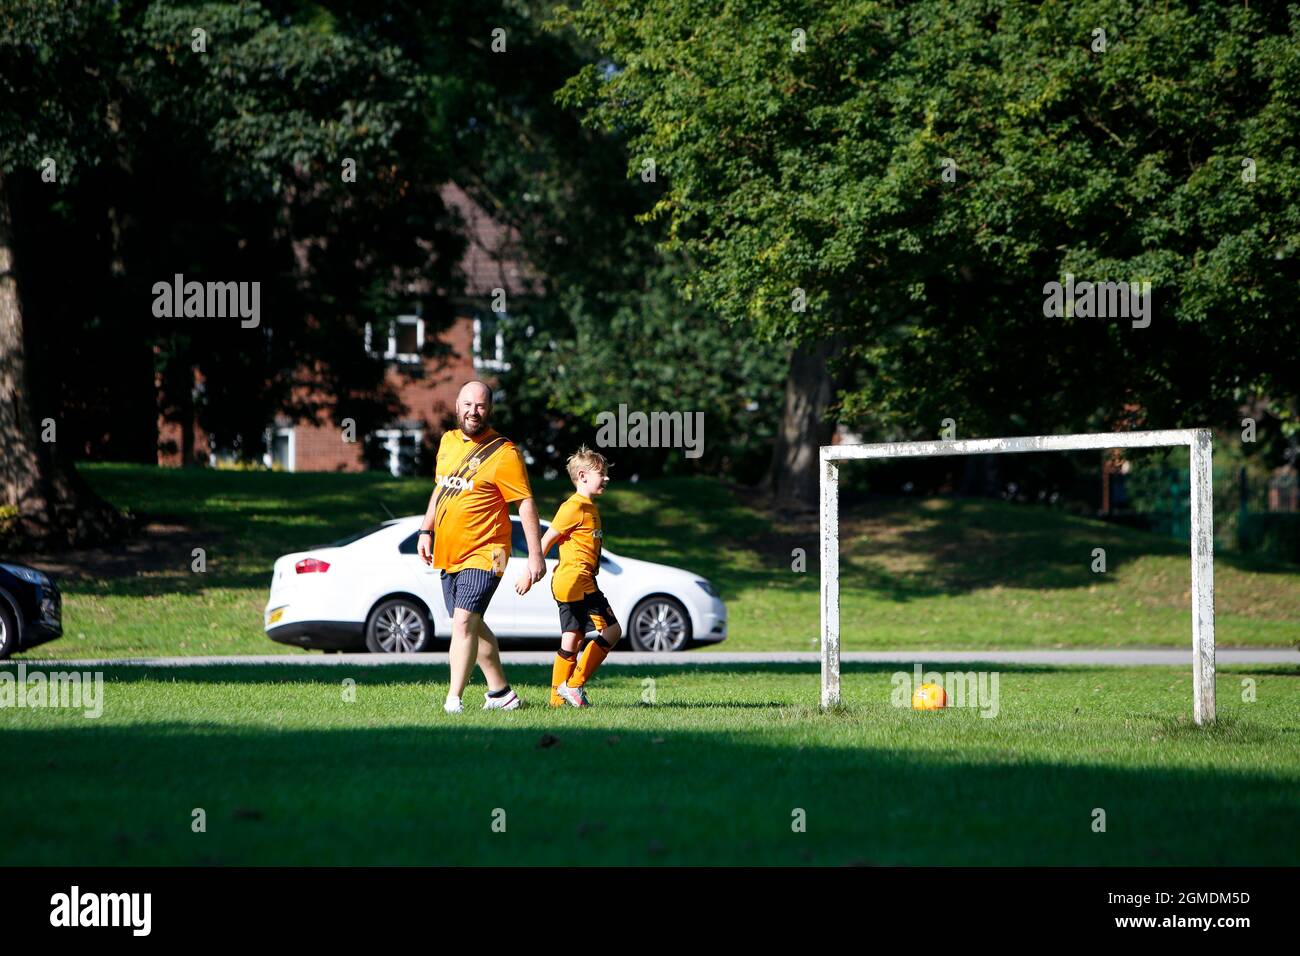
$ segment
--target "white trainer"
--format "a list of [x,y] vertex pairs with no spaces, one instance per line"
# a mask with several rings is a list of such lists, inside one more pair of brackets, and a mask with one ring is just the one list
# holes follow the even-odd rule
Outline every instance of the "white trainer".
[[556,690],[557,694],[564,698],[569,704],[575,707],[581,708],[590,706],[589,702],[585,694],[585,687],[571,687],[565,682],[557,686]]
[[459,697],[448,696],[444,704],[444,711],[449,714],[456,714],[463,713],[463,706]]
[[485,701],[483,709],[488,710],[494,709],[511,710],[517,709],[522,705],[522,701],[512,688],[504,697],[494,698],[485,693]]

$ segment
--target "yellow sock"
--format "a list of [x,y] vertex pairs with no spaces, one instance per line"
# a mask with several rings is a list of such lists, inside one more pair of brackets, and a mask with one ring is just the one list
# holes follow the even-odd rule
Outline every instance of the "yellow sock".
[[557,653],[553,666],[552,681],[550,699],[550,705],[554,707],[566,706],[565,700],[556,693],[556,687],[569,679],[573,672],[577,663],[577,657],[566,658]]
[[568,679],[569,687],[582,687],[599,667],[609,653],[609,648],[602,647],[597,641],[593,640],[587,644],[582,653],[572,676]]

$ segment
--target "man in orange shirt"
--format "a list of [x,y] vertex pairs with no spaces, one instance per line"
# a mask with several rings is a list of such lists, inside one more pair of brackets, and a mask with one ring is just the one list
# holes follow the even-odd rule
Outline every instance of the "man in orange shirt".
[[476,660],[487,681],[484,709],[515,709],[522,703],[504,678],[497,639],[483,619],[510,555],[512,538],[509,503],[517,502],[529,553],[527,576],[534,584],[547,574],[540,546],[539,520],[525,465],[516,446],[491,428],[492,397],[489,388],[479,380],[464,384],[456,400],[459,429],[443,433],[437,456],[436,483],[418,538],[418,554],[426,563],[440,569],[446,609],[453,622],[450,655],[450,686],[443,710],[449,713],[462,713],[461,696],[472,675]]

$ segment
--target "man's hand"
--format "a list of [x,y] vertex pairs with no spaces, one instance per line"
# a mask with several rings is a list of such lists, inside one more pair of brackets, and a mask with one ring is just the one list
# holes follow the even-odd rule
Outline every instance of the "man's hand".
[[428,565],[432,563],[432,550],[431,546],[432,538],[431,534],[422,533],[418,535],[417,552],[421,560]]
[[541,581],[545,576],[547,572],[545,562],[539,553],[530,553],[528,561],[528,571],[531,578],[531,583],[535,583]]
[[526,573],[518,578],[515,585],[516,593],[522,596],[526,594],[534,583],[530,574]]

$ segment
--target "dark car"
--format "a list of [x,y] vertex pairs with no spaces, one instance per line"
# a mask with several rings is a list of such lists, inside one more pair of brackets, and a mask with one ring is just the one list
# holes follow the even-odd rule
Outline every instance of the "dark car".
[[0,562],[0,659],[6,658],[16,651],[23,650],[62,636],[61,609],[61,593],[52,579],[42,571],[23,565]]

